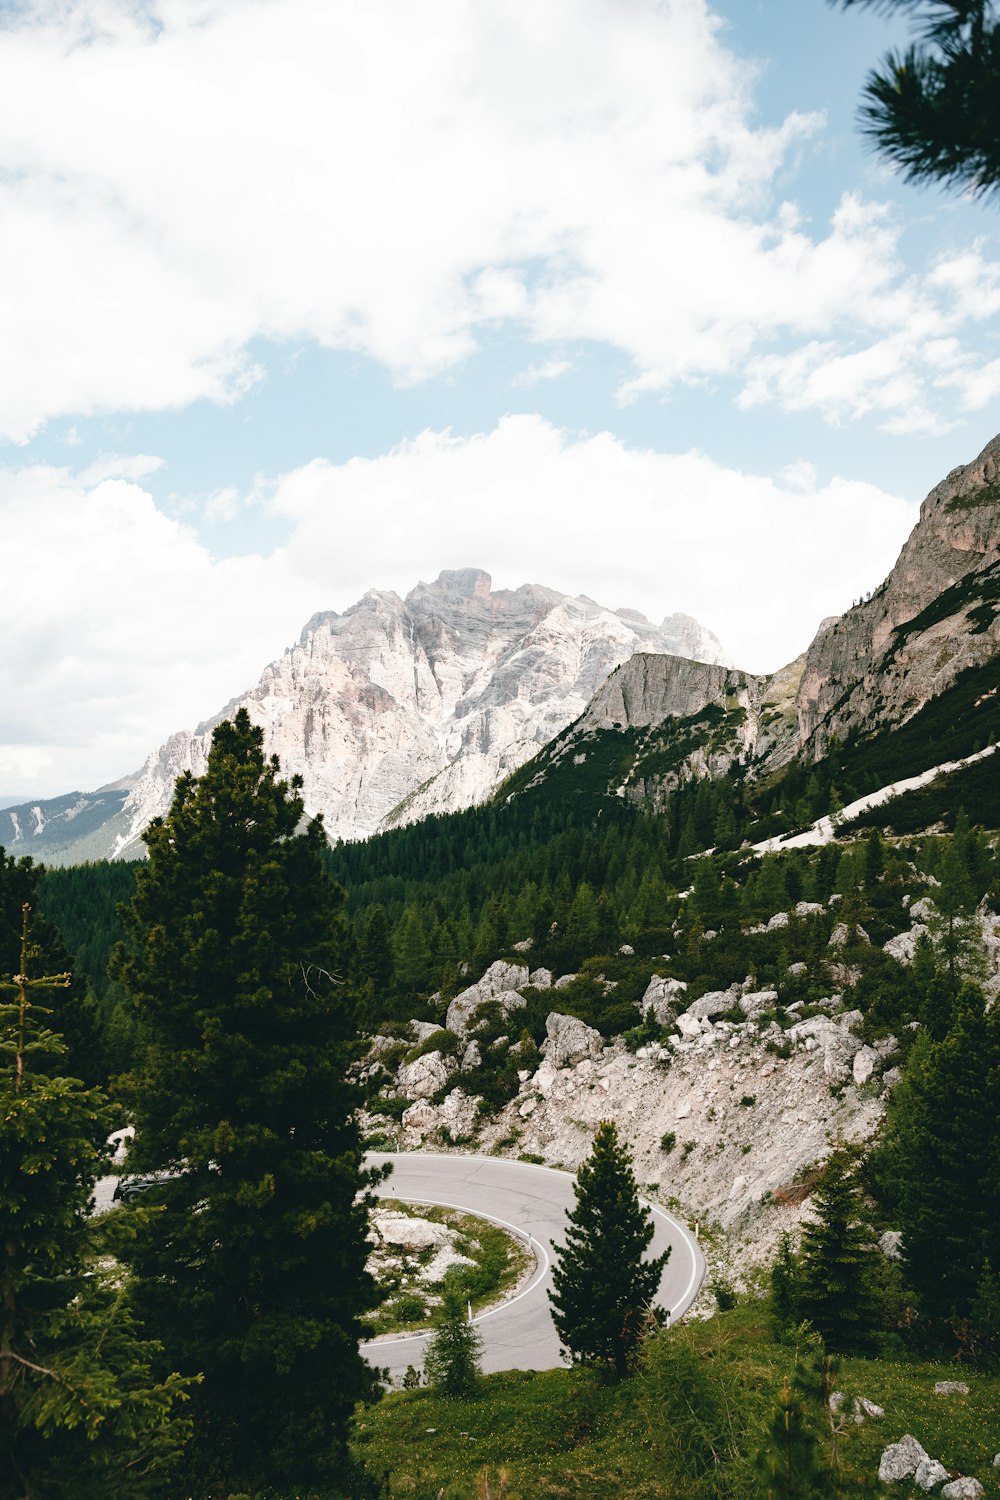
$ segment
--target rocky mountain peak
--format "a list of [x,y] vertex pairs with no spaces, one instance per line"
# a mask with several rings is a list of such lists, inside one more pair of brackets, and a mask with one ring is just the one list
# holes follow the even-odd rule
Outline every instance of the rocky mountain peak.
[[923,501],[919,518],[893,569],[878,589],[818,634],[808,652],[798,700],[798,742],[818,758],[832,741],[856,729],[870,730],[882,724],[906,721],[930,699],[945,690],[964,669],[985,663],[1000,647],[1000,435],[971,463],[955,468]]
[[[435,812],[458,809],[480,801],[580,713],[609,673],[636,651],[673,652],[721,662],[725,656],[716,638],[688,616],[671,616],[658,628],[635,611],[614,612],[583,596],[574,598],[536,584],[494,591],[490,574],[480,568],[443,570],[432,583],[420,582],[404,597],[374,588],[344,612],[328,611],[313,614],[296,644],[265,669],[257,686],[227,705],[224,716],[243,706],[264,730],[266,752],[279,754],[285,772],[302,775],[308,812],[323,812],[331,837],[356,838]],[[114,853],[132,852],[147,821],[167,808],[178,773],[203,771],[216,714],[193,734],[177,733],[150,756],[125,805]]]

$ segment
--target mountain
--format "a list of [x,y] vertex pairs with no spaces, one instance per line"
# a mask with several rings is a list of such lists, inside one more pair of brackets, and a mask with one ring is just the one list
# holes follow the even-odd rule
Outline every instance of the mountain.
[[[972,463],[955,469],[930,493],[892,571],[874,593],[840,617],[824,620],[806,654],[771,676],[756,676],[727,666],[639,652],[612,672],[583,713],[502,788],[504,798],[544,786],[550,796],[579,794],[616,795],[657,810],[681,782],[739,771],[763,783],[793,762],[824,767],[826,776],[860,793],[979,751],[997,731],[1000,629],[1000,443],[997,436]],[[978,786],[988,767],[975,767],[963,776],[963,785]]]
[[331,611],[313,615],[296,644],[266,668],[258,684],[190,733],[178,732],[151,754],[127,794],[112,800],[72,796],[87,815],[87,843],[77,848],[67,817],[79,816],[47,802],[0,812],[0,824],[12,853],[32,852],[60,862],[89,857],[134,857],[141,852],[140,835],[151,818],[167,810],[178,774],[203,771],[214,726],[242,706],[264,730],[266,753],[279,755],[284,772],[301,775],[307,811],[324,814],[330,838],[354,839],[437,812],[461,809],[481,800],[581,712],[610,671],[637,651],[669,652],[721,663],[725,656],[717,638],[689,616],[674,613],[656,627],[633,609],[609,610],[585,596],[574,597],[537,585],[494,591],[488,574],[476,568],[442,572],[433,584],[420,583],[405,597],[374,589],[342,614]]

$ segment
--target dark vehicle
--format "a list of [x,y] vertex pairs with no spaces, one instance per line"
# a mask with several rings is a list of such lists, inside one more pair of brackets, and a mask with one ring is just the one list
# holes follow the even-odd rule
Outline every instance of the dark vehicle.
[[128,1204],[136,1201],[151,1189],[158,1186],[164,1178],[156,1176],[137,1176],[135,1177],[124,1177],[118,1181],[113,1193],[113,1201]]

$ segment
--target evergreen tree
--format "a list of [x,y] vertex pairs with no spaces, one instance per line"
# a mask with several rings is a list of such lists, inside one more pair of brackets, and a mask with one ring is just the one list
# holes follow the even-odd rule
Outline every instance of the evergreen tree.
[[388,923],[384,907],[379,903],[369,909],[358,951],[358,968],[362,979],[371,982],[377,996],[386,992],[391,986],[393,975],[393,958]]
[[[823,1348],[822,1339],[814,1335],[800,1338],[792,1374],[785,1379],[767,1428],[765,1441],[757,1456],[760,1500],[811,1500],[815,1497],[842,1495],[857,1487],[849,1486],[840,1470],[838,1443],[840,1424],[830,1405],[836,1367]],[[823,1448],[826,1441],[830,1443],[829,1453]]]
[[994,18],[993,0],[832,0],[847,7],[861,5],[887,12],[906,10],[917,15],[921,29],[921,42],[901,52],[890,52],[867,78],[861,112],[862,128],[880,154],[915,182],[939,181],[976,192],[990,192],[1000,185],[1000,140],[997,128],[996,101],[1000,87],[1000,24]]
[[347,1425],[357,1399],[371,1393],[372,1379],[357,1350],[376,1291],[365,1266],[369,1173],[363,1169],[353,1090],[345,1075],[355,1046],[353,1007],[337,975],[342,893],[321,870],[325,835],[319,819],[304,824],[299,779],[280,781],[278,761],[262,756],[262,735],[243,710],[215,730],[204,776],[179,778],[170,812],[147,828],[148,864],[140,871],[115,969],[146,1021],[152,1041],[142,1067],[128,1085],[137,1129],[133,1166],[171,1174],[144,1198],[161,1210],[138,1220],[131,1258],[138,1282],[138,1304],[184,1373],[205,1375],[193,1402],[198,1430],[188,1483],[199,1496],[269,1484],[288,1487],[331,1481],[345,1471]]
[[772,1328],[776,1339],[785,1338],[798,1319],[799,1283],[799,1267],[793,1251],[790,1237],[786,1231],[781,1237],[778,1252],[770,1273],[770,1311]]
[[640,1205],[628,1150],[619,1144],[615,1123],[605,1120],[597,1128],[590,1157],[580,1166],[575,1183],[576,1206],[568,1215],[566,1240],[552,1274],[554,1290],[549,1294],[555,1324],[562,1343],[576,1359],[612,1365],[618,1379],[625,1375],[649,1322],[649,1315],[670,1250],[648,1261],[642,1258],[655,1233],[649,1213]]
[[882,1309],[877,1287],[878,1257],[870,1230],[864,1222],[856,1151],[839,1143],[827,1158],[813,1194],[814,1219],[805,1223],[801,1243],[799,1307],[833,1349],[843,1351],[862,1349],[870,1345],[872,1333],[881,1325]]
[[1000,1176],[996,1164],[1000,1156],[1000,1016],[995,1005],[987,1012],[981,993],[969,985],[958,993],[952,1025],[940,1042],[922,1029],[912,1050],[904,1079],[892,1096],[887,1127],[887,1147],[894,1180],[898,1183],[897,1222],[903,1234],[904,1265],[924,1310],[934,1320],[962,1320],[968,1318],[986,1262],[1000,1266]]
[[393,943],[396,976],[402,991],[411,996],[426,989],[432,958],[420,912],[416,905],[410,904],[405,907],[394,934]]
[[11,1500],[73,1495],[74,1500],[106,1500],[162,1494],[172,1461],[188,1432],[174,1410],[186,1387],[173,1373],[160,1383],[149,1371],[160,1350],[141,1338],[113,1257],[114,1242],[88,1214],[95,1177],[107,1163],[106,1139],[115,1119],[102,1093],[65,1074],[66,1046],[45,1020],[51,1010],[41,1002],[68,985],[68,975],[32,979],[28,973],[38,956],[29,936],[28,906],[24,906],[20,955],[13,982],[3,987],[13,998],[0,1004],[0,1396],[0,1497]]
[[469,1397],[476,1393],[480,1375],[479,1358],[483,1340],[474,1324],[467,1318],[467,1301],[458,1278],[452,1275],[446,1278],[440,1306],[433,1319],[434,1332],[428,1344],[425,1356],[425,1373],[429,1384],[446,1396]]

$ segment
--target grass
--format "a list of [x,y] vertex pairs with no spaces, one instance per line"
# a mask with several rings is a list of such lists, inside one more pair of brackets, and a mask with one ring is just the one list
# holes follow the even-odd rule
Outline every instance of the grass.
[[[386,1199],[380,1206],[412,1217],[445,1224],[457,1232],[456,1250],[474,1263],[470,1266],[459,1267],[454,1271],[475,1314],[501,1300],[517,1286],[533,1264],[533,1259],[522,1244],[505,1230],[477,1216],[446,1208],[415,1205]],[[390,1296],[373,1319],[377,1334],[397,1333],[428,1327],[432,1316],[441,1284],[428,1285],[418,1280],[419,1271],[433,1253],[425,1251],[412,1257],[404,1270],[393,1279]],[[428,1293],[432,1294],[433,1301],[428,1303]]]
[[[579,1369],[507,1373],[485,1377],[477,1399],[451,1402],[427,1390],[392,1395],[359,1413],[354,1446],[374,1473],[390,1472],[391,1496],[435,1500],[442,1487],[450,1500],[473,1496],[475,1478],[485,1468],[508,1471],[507,1500],[628,1496],[638,1500],[755,1500],[753,1458],[781,1382],[792,1365],[793,1349],[772,1339],[763,1303],[746,1303],[707,1322],[682,1327],[656,1340],[647,1370],[619,1386],[602,1384],[593,1373]],[[1000,1472],[991,1466],[1000,1441],[995,1419],[1000,1407],[1000,1378],[967,1367],[900,1358],[842,1360],[839,1385],[850,1395],[863,1395],[886,1409],[884,1420],[851,1427],[843,1442],[847,1468],[874,1481],[882,1449],[909,1431],[951,1471],[977,1476],[991,1500],[1000,1497]],[[934,1396],[935,1381],[963,1378],[971,1387],[967,1397]],[[885,1491],[905,1500],[920,1492],[898,1484]]]

